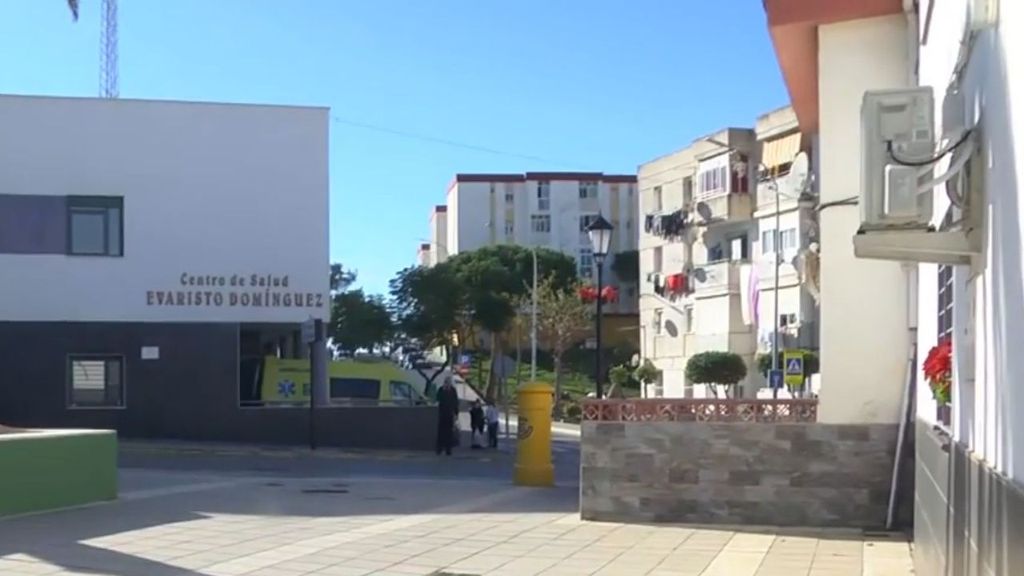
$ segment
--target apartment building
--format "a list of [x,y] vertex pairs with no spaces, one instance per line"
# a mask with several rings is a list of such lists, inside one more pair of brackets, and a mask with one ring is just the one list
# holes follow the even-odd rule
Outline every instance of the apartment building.
[[428,254],[426,265],[432,266],[437,264],[446,260],[449,254],[447,243],[448,225],[448,215],[447,206],[443,205],[435,205],[432,210],[429,221],[430,234],[427,249]]
[[757,330],[757,353],[770,353],[777,333],[779,350],[795,349],[818,350],[818,267],[819,235],[814,187],[814,155],[805,153],[797,174],[791,172],[794,161],[807,146],[800,133],[797,119],[792,107],[787,106],[760,116],[754,126],[760,152],[759,175],[755,199],[756,245],[753,256],[755,267],[752,289],[758,291],[751,305]]
[[[757,370],[756,355],[770,352],[777,329],[780,349],[817,349],[816,242],[818,236],[813,197],[808,181],[798,185],[790,176],[790,165],[803,147],[796,117],[788,106],[759,117],[755,129],[731,128],[695,140],[690,146],[639,167],[640,212],[645,222],[639,238],[641,273],[640,299],[642,354],[662,371],[662,381],[647,391],[651,396],[678,397],[708,397],[714,392],[685,380],[685,365],[691,356],[705,351],[730,351],[741,355],[748,364],[748,378],[741,385],[740,393],[753,396],[766,382]],[[779,259],[778,300],[775,280],[777,252]]]
[[446,205],[436,207],[431,220],[431,250],[442,251],[444,256],[434,260],[441,261],[450,255],[498,244],[515,244],[548,248],[571,255],[577,262],[580,278],[585,282],[596,282],[596,270],[587,228],[600,213],[614,225],[611,253],[605,264],[604,283],[619,288],[619,300],[604,308],[609,315],[637,315],[637,284],[617,278],[611,270],[615,255],[637,249],[638,223],[636,195],[637,179],[635,175],[612,175],[597,173],[540,172],[520,174],[457,174],[448,188]]
[[[914,458],[914,565],[919,576],[1024,574],[1024,556],[1020,544],[1024,528],[1024,363],[1021,347],[1024,303],[1024,203],[1020,184],[1024,161],[1024,113],[1019,105],[1024,79],[1024,3],[1006,0],[841,1],[812,3],[765,0],[768,25],[802,133],[820,149],[821,297],[822,387],[819,422],[910,425]],[[924,375],[926,358],[932,351],[951,360],[947,402],[937,399]],[[883,201],[898,193],[891,176],[899,170],[914,175],[903,209]],[[884,226],[894,218],[901,226]]]
[[[730,128],[696,140],[689,147],[639,166],[639,211],[645,222],[639,238],[641,275],[641,354],[662,370],[662,379],[649,394],[668,397],[711,397],[713,391],[686,383],[685,368],[688,358],[703,351],[728,350],[738,353],[753,367],[756,341],[746,286],[751,275],[751,255],[756,236],[753,185],[758,151],[753,129]],[[746,383],[743,389],[749,393],[754,389]]]

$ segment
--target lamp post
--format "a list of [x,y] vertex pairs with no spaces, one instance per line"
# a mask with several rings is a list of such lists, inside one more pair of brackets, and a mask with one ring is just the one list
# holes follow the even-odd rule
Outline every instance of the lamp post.
[[593,258],[597,269],[596,333],[596,361],[595,388],[596,398],[600,399],[603,395],[602,382],[602,325],[603,285],[603,264],[609,251],[611,237],[614,226],[600,215],[587,227],[587,232],[592,245]]

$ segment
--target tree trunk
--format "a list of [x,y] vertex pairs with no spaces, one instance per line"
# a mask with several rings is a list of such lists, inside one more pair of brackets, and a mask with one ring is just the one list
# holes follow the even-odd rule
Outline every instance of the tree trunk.
[[553,356],[553,359],[555,384],[554,415],[561,416],[562,390],[562,360],[560,352],[556,352]]
[[497,334],[491,333],[491,363],[488,381],[484,394],[486,400],[490,401],[494,400],[499,378],[499,363],[503,361],[500,340]]

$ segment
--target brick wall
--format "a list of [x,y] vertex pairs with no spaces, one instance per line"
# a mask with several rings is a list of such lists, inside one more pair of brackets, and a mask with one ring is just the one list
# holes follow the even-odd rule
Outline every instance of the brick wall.
[[582,429],[581,516],[589,521],[668,522],[879,528],[885,522],[897,432],[897,425],[834,425],[809,423],[636,421],[583,421]]

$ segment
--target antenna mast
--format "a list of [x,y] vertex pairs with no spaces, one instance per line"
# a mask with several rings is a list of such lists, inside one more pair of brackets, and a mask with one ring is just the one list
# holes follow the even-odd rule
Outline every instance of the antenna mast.
[[102,9],[100,52],[100,96],[104,98],[118,98],[119,94],[118,67],[118,31],[117,0],[102,0]]

